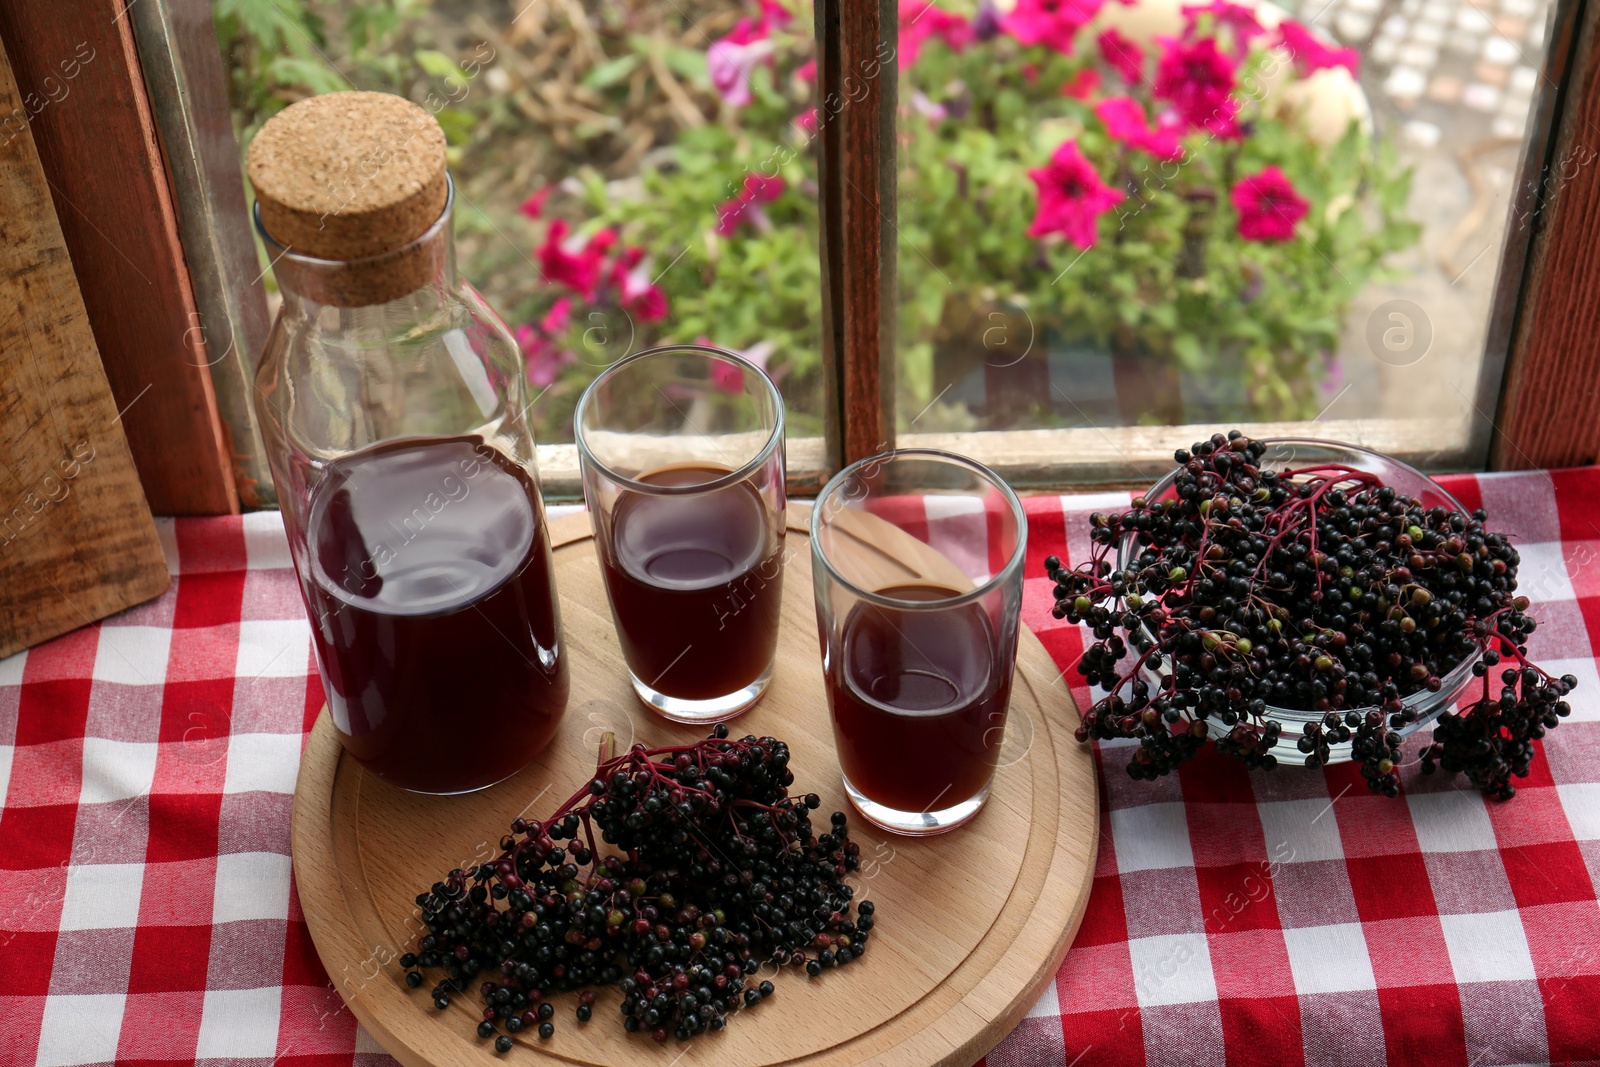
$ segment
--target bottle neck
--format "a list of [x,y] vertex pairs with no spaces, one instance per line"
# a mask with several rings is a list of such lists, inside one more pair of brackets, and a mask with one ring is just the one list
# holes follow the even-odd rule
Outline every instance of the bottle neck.
[[412,259],[403,276],[391,263],[375,263],[369,260],[345,262],[293,257],[294,263],[279,262],[275,268],[285,315],[304,320],[335,320],[347,328],[370,326],[388,334],[404,334],[410,326],[434,320],[458,301],[459,281],[453,244],[448,229],[435,234],[431,245],[407,246]]

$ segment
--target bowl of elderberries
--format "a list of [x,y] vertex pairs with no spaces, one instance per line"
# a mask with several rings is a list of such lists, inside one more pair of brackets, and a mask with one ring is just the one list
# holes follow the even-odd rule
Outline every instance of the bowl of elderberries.
[[1121,513],[1092,514],[1090,558],[1072,568],[1049,556],[1045,571],[1056,584],[1054,616],[1086,625],[1094,636],[1076,670],[1103,694],[1083,715],[1078,740],[1136,740],[1127,769],[1134,779],[1153,780],[1194,757],[1208,740],[1252,769],[1358,761],[1370,790],[1390,796],[1399,794],[1403,738],[1431,723],[1435,731],[1414,757],[1422,773],[1463,773],[1483,792],[1503,800],[1515,794],[1512,778],[1528,775],[1535,741],[1571,712],[1565,699],[1577,679],[1551,676],[1528,659],[1529,599],[1516,594],[1519,554],[1504,534],[1487,530],[1485,511],[1469,512],[1433,479],[1391,457],[1352,445],[1308,439],[1251,439],[1234,430],[1175,452],[1176,468]]

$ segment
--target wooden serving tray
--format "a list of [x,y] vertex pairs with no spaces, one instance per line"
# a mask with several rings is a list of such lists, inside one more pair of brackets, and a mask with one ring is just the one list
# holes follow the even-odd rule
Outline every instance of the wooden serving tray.
[[320,958],[351,1010],[381,1045],[408,1067],[466,1067],[491,1064],[690,1065],[841,1067],[869,1063],[970,1067],[1016,1025],[1058,969],[1082,917],[1097,848],[1098,808],[1092,757],[1072,736],[1078,713],[1039,639],[1023,628],[1002,762],[987,806],[970,825],[935,838],[907,839],[877,830],[849,808],[842,789],[824,691],[813,597],[806,506],[790,504],[779,652],[773,682],[759,704],[729,724],[734,736],[771,734],[789,742],[797,792],[817,791],[826,811],[850,810],[850,834],[862,846],[856,898],[875,901],[879,916],[868,953],[850,966],[810,978],[796,967],[775,976],[776,996],[733,1015],[724,1031],[664,1045],[622,1029],[616,989],[602,990],[588,1025],[574,1019],[575,994],[556,998],[556,1034],[546,1041],[524,1030],[504,1057],[473,1032],[482,1006],[474,989],[438,1013],[424,990],[407,989],[397,957],[413,948],[421,923],[413,899],[451,868],[489,860],[514,817],[541,818],[591,777],[602,736],[614,732],[619,752],[635,741],[653,745],[692,742],[708,731],[662,721],[638,704],[625,673],[585,514],[559,519],[550,525],[573,689],[560,732],[538,760],[510,780],[477,793],[449,798],[412,794],[377,780],[343,752],[326,710],[315,725],[305,752],[294,803],[293,864],[301,903]]

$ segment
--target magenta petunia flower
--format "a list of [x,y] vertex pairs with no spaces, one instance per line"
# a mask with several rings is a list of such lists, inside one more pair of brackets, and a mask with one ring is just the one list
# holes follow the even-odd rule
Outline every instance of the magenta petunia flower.
[[521,324],[514,330],[515,336],[523,355],[527,378],[532,385],[542,389],[553,383],[561,368],[576,361],[576,354],[562,348],[551,339],[529,324]]
[[816,58],[812,58],[795,70],[795,77],[802,82],[808,84],[814,83],[817,76],[818,66]]
[[1105,98],[1096,105],[1095,112],[1105,125],[1109,136],[1118,141],[1167,161],[1181,158],[1183,150],[1175,131],[1169,128],[1153,127],[1147,121],[1143,106],[1134,98],[1123,96]]
[[1281,44],[1290,54],[1303,76],[1318,70],[1335,67],[1344,67],[1353,75],[1358,74],[1360,57],[1356,49],[1331,47],[1325,44],[1307,27],[1293,20],[1284,19],[1278,28]]
[[651,279],[652,264],[642,247],[628,246],[622,250],[612,265],[611,280],[617,292],[619,301],[626,311],[640,321],[648,323],[665,318],[669,310],[664,292]]
[[1116,70],[1129,86],[1139,85],[1143,80],[1144,53],[1140,46],[1113,29],[1107,29],[1098,35],[1097,42],[1101,57],[1106,64]]
[[1156,71],[1154,95],[1172,104],[1189,128],[1207,130],[1220,137],[1231,138],[1241,135],[1236,119],[1239,104],[1231,95],[1235,85],[1235,63],[1219,50],[1214,39],[1205,38],[1191,44],[1167,39],[1162,41],[1164,49]]
[[546,184],[525,199],[519,206],[519,212],[530,219],[536,220],[542,217],[545,202],[554,190],[554,186]]
[[788,188],[785,179],[778,175],[747,174],[740,191],[735,197],[718,205],[716,232],[723,236],[731,236],[742,222],[749,221],[760,230],[770,225],[760,207],[777,199]]
[[1237,231],[1244,239],[1263,241],[1287,241],[1294,237],[1296,223],[1309,212],[1310,203],[1298,194],[1288,177],[1276,166],[1269,166],[1258,172],[1240,179],[1231,189],[1231,200],[1239,215]]
[[563,296],[556,301],[539,323],[540,329],[548,336],[553,337],[566,331],[570,325],[572,302],[570,297]]
[[753,173],[747,175],[744,181],[742,195],[755,202],[763,204],[773,202],[787,190],[786,180],[780,175],[768,175]]
[[908,69],[917,62],[923,44],[932,37],[939,37],[952,51],[961,52],[973,39],[973,29],[971,24],[961,16],[943,10],[932,0],[900,0],[899,7],[898,55],[901,69]]
[[1038,237],[1059,233],[1081,249],[1092,248],[1096,242],[1098,217],[1125,198],[1124,193],[1107,186],[1073,141],[1068,140],[1057,148],[1047,165],[1027,172],[1038,188],[1039,203],[1035,218],[1028,232],[1030,236]]
[[1004,28],[1024,45],[1042,45],[1064,54],[1071,54],[1078,31],[1098,14],[1104,0],[1017,0],[1016,6],[1003,20]]
[[758,0],[763,26],[769,29],[788,25],[794,18],[793,13],[779,0]]
[[602,259],[616,241],[616,234],[607,228],[598,232],[585,242],[575,235],[569,238],[566,220],[556,219],[550,223],[544,243],[536,250],[543,275],[550,283],[564,285],[588,300],[593,300],[597,292],[602,270]]
[[1060,91],[1063,95],[1083,101],[1091,100],[1101,87],[1101,76],[1099,70],[1093,67],[1086,67],[1081,69],[1068,81],[1062,84]]
[[729,106],[741,108],[748,105],[753,99],[750,87],[750,74],[757,63],[771,61],[775,46],[768,36],[769,27],[764,20],[760,25],[745,17],[738,22],[730,33],[712,43],[706,54],[708,70],[713,86]]
[[1239,60],[1248,52],[1250,41],[1266,32],[1252,8],[1227,0],[1211,0],[1204,4],[1186,4],[1182,8],[1185,24],[1183,39],[1191,42],[1200,36],[1198,26],[1201,16],[1208,15],[1212,18],[1211,36],[1224,30],[1232,41],[1231,54]]

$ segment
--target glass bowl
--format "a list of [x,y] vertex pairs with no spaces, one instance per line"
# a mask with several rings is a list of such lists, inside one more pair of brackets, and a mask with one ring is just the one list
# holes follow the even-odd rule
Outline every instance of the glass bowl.
[[[1440,506],[1465,515],[1470,512],[1435,480],[1396,458],[1350,444],[1307,438],[1263,439],[1268,447],[1260,462],[1260,468],[1282,470],[1332,463],[1372,473],[1396,491],[1419,500],[1425,508]],[[1417,720],[1397,730],[1403,738],[1429,724],[1454,703],[1472,677],[1472,668],[1479,658],[1475,653],[1441,676],[1442,687],[1436,692],[1424,689],[1402,698],[1402,705],[1417,712]],[[1310,710],[1282,708],[1268,705],[1264,717],[1279,721],[1284,726],[1279,741],[1271,751],[1279,763],[1303,767],[1307,756],[1296,748],[1305,723],[1322,721],[1322,713]],[[1144,495],[1151,502],[1175,498],[1175,479],[1180,468],[1174,468]],[[1116,567],[1123,570],[1132,560],[1135,535],[1130,533],[1118,545]],[[1348,762],[1351,758],[1349,742],[1330,745],[1328,764]],[[1213,717],[1205,721],[1212,738],[1226,737],[1231,729]],[[1146,669],[1141,673],[1153,687],[1163,680],[1167,671]],[[1365,713],[1369,708],[1346,709]]]

